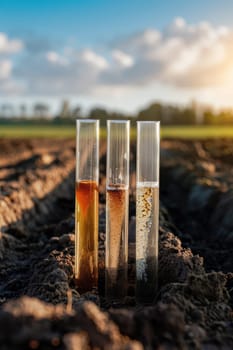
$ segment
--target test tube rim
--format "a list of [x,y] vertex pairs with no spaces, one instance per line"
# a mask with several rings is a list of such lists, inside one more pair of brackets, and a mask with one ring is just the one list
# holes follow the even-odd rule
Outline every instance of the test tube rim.
[[120,123],[129,124],[130,122],[130,120],[126,119],[128,120],[115,120],[107,119],[107,123]]
[[99,119],[82,119],[84,120],[80,119],[76,119],[76,123],[81,122],[88,123],[92,123],[96,122],[99,123]]
[[138,121],[135,123],[140,124],[144,123],[147,124],[160,124],[160,121]]

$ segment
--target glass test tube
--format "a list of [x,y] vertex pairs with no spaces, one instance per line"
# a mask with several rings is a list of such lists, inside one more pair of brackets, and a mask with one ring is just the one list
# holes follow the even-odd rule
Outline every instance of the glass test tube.
[[105,297],[110,301],[119,301],[123,300],[127,293],[127,280],[128,258],[128,200],[129,178],[129,152],[130,130],[130,121],[115,121],[107,120],[107,155],[106,204],[106,254],[105,267],[106,271],[105,278]]
[[138,303],[151,303],[154,299],[156,294],[158,278],[158,238],[159,216],[159,165],[160,143],[160,122],[149,121],[147,122],[137,122],[137,163],[136,186],[136,299]]
[[75,276],[77,288],[79,293],[83,293],[97,288],[98,280],[98,191],[99,169],[99,120],[77,120],[76,137],[76,179],[75,224]]

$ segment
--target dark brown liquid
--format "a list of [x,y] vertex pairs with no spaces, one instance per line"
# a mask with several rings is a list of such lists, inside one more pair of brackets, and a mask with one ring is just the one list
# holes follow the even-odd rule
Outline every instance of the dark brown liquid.
[[96,181],[81,181],[76,184],[76,240],[75,249],[76,247],[75,256],[75,274],[78,291],[81,293],[90,291],[94,288],[97,288],[98,278],[98,187]]

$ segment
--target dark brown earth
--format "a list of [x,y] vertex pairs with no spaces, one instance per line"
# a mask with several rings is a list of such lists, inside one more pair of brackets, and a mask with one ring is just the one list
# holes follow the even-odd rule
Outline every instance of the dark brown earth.
[[75,149],[73,140],[0,140],[0,349],[128,349],[233,349],[233,166],[233,140],[179,141],[166,140],[162,142],[161,157],[159,283],[159,290],[154,304],[146,307],[135,305],[134,295],[135,185],[135,145],[132,146],[130,209],[129,252],[129,295],[123,304],[115,308],[107,304],[103,296],[104,270],[105,211],[105,144],[101,148],[99,259],[100,268],[99,295],[90,292],[80,296],[75,287],[73,277],[74,255],[74,181]]

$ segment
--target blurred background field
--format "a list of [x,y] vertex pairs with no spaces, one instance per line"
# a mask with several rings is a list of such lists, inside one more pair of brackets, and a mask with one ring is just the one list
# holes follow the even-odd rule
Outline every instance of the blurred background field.
[[[20,125],[16,126],[8,125],[4,125],[0,126],[0,138],[50,138],[54,139],[59,138],[75,138],[75,124],[70,126],[40,125]],[[166,126],[161,126],[161,138],[174,138],[191,139],[226,138],[233,138],[233,126]],[[102,138],[106,138],[106,129],[102,126],[100,134]],[[136,129],[134,126],[131,130],[131,135],[132,139],[136,139]]]
[[136,112],[132,113],[121,112],[101,107],[93,107],[86,111],[79,105],[72,105],[67,98],[66,100],[60,101],[60,107],[57,113],[52,112],[49,105],[42,103],[36,103],[30,111],[27,105],[19,106],[14,106],[10,104],[0,104],[0,137],[8,138],[32,138],[36,137],[61,138],[67,138],[75,137],[75,119],[99,119],[101,128],[101,136],[106,137],[106,120],[130,119],[131,123],[131,130],[132,138],[136,138],[136,121],[161,121],[161,137],[166,138],[199,139],[210,138],[233,138],[233,109],[229,108],[216,109],[212,107],[199,104],[195,101],[182,105],[170,104],[158,102],[153,102]]

